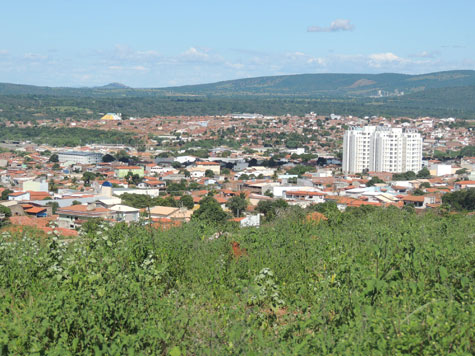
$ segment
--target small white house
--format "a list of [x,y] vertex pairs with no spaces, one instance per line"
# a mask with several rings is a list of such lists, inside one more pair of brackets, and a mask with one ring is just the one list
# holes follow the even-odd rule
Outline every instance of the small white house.
[[30,193],[28,192],[13,192],[8,195],[8,200],[13,201],[26,201],[30,200]]

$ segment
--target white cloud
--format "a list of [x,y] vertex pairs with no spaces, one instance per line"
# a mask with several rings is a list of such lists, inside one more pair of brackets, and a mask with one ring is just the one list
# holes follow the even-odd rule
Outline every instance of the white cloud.
[[148,71],[148,68],[140,65],[136,65],[138,66],[133,66],[131,69],[138,71]]
[[440,53],[439,51],[422,51],[417,53],[409,55],[409,57],[418,58],[433,58],[437,57]]
[[23,57],[28,60],[44,60],[48,58],[47,56],[35,53],[25,53]]
[[348,19],[335,19],[328,27],[316,26],[311,26],[307,28],[307,32],[333,32],[348,31],[352,31],[356,28],[355,27]]
[[391,52],[387,52],[385,53],[380,53],[372,54],[368,56],[369,60],[368,64],[373,67],[380,67],[389,63],[401,63],[405,61],[407,61],[406,60],[396,55]]

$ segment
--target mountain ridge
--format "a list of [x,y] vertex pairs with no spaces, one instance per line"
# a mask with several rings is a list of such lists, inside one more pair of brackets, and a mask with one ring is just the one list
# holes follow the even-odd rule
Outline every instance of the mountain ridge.
[[413,75],[394,73],[365,74],[345,73],[313,73],[245,78],[201,84],[170,87],[146,88],[132,88],[124,84],[115,82],[96,87],[81,88],[40,86],[6,83],[0,83],[0,95],[41,95],[66,96],[119,97],[165,96],[172,95],[232,96],[248,96],[252,95],[273,96],[346,97],[397,96],[432,89],[475,86],[475,70],[453,70]]

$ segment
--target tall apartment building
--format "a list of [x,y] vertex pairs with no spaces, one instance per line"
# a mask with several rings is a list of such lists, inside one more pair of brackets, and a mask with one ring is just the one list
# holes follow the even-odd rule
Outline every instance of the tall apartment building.
[[352,127],[345,132],[343,142],[343,172],[348,173],[360,173],[364,170],[379,172],[387,172],[400,173],[408,171],[418,172],[422,167],[422,139],[419,133],[414,130],[398,128],[367,126],[362,128],[358,127]]

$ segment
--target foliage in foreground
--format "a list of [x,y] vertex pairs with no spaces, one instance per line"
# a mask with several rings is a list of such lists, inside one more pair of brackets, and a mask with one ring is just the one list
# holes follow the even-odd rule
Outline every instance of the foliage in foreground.
[[[355,355],[434,355],[439,354],[467,355],[475,352],[474,219],[463,215],[436,216],[429,214],[421,216],[390,208],[360,210],[356,209],[318,224],[306,221],[299,216],[286,215],[259,229],[235,230],[232,226],[216,240],[213,227],[198,221],[167,231],[150,231],[148,227],[119,225],[92,230],[75,242],[65,243],[54,239],[42,242],[33,236],[14,237],[3,235],[0,247],[0,352],[16,354],[115,354],[310,355],[336,354]],[[247,252],[238,259],[232,256],[231,241],[237,241]]]

